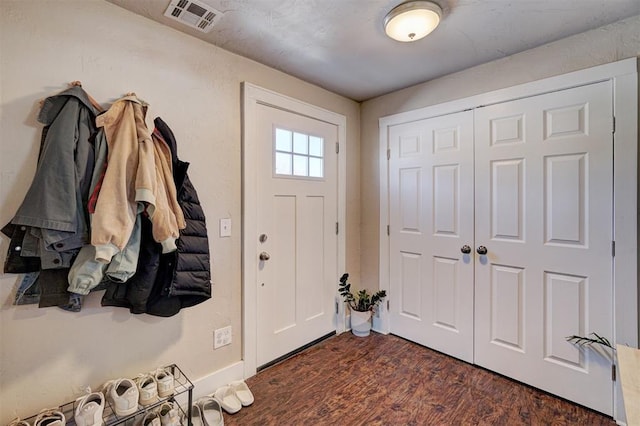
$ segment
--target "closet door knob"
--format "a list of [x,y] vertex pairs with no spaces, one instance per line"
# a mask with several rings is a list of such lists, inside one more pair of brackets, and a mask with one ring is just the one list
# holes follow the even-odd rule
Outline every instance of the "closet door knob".
[[481,245],[482,246],[478,246],[477,251],[478,254],[481,255],[486,255],[488,251],[486,247]]
[[268,261],[270,259],[270,255],[266,252],[261,252],[259,256],[259,259],[262,261]]
[[471,247],[469,245],[465,245],[461,247],[461,252],[464,254],[469,254],[471,251]]

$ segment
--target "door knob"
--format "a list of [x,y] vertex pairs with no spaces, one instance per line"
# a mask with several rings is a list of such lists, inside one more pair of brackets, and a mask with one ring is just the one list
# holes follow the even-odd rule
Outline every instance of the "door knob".
[[482,246],[478,246],[477,251],[478,254],[481,255],[486,255],[488,251],[486,247],[481,245]]
[[262,261],[268,261],[270,259],[270,255],[266,252],[261,252],[259,256],[259,259]]
[[461,252],[464,254],[469,254],[471,251],[471,247],[469,245],[465,245],[461,247]]

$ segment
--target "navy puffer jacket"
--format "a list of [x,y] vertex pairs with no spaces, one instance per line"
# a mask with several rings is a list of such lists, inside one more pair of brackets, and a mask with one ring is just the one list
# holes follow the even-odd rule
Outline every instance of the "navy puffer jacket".
[[196,191],[188,176],[187,171],[189,164],[178,159],[176,139],[169,126],[159,117],[154,120],[155,130],[167,143],[172,153],[174,181],[176,185],[178,202],[183,212],[186,223],[185,229],[181,230],[177,245],[177,251],[161,256],[160,269],[154,287],[147,303],[147,313],[159,316],[171,316],[178,312],[181,308],[193,306],[203,302],[211,297],[211,275],[209,246],[205,216]]
[[184,214],[186,225],[176,242],[177,250],[171,253],[161,254],[161,246],[153,240],[150,225],[147,220],[143,220],[140,257],[136,274],[125,284],[110,283],[102,301],[102,305],[129,307],[132,313],[146,313],[157,316],[168,317],[176,314],[183,308],[194,306],[211,298],[211,279],[210,256],[205,216],[199,201],[196,191],[187,174],[189,164],[178,159],[176,141],[172,131],[161,118],[155,118],[155,131],[168,145],[172,154],[174,182],[176,186],[178,202]]

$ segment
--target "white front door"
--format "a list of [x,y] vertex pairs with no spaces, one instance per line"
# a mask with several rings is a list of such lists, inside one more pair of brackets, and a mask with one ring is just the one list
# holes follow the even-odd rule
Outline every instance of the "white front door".
[[613,186],[612,129],[612,89],[610,81],[494,105],[477,109],[475,119],[476,184],[475,233],[476,246],[483,246],[488,250],[485,256],[476,255],[475,363],[607,414],[612,414],[611,358],[586,347],[581,349],[566,341],[566,336],[596,333],[611,338],[613,334],[612,297],[612,190]]
[[258,147],[256,233],[254,240],[258,255],[255,260],[257,295],[257,365],[262,366],[335,330],[335,297],[339,273],[337,269],[338,254],[337,223],[338,207],[337,156],[335,148],[339,136],[336,125],[260,104],[256,106],[257,122],[256,132]]
[[473,247],[473,111],[468,111],[389,127],[390,166],[389,171],[390,223],[390,324],[392,333],[469,362],[473,362],[473,253],[462,253]]

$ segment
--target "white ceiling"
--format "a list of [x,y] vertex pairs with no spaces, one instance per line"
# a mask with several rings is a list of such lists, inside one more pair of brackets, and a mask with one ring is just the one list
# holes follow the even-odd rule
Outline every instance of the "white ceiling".
[[225,14],[220,21],[207,35],[163,16],[170,0],[107,0],[126,9],[240,55],[254,60],[358,101],[364,100],[522,51],[631,16],[640,14],[640,0],[434,0],[443,7],[444,14],[440,26],[427,38],[411,43],[400,43],[385,37],[382,25],[385,14],[404,0],[200,0]]

